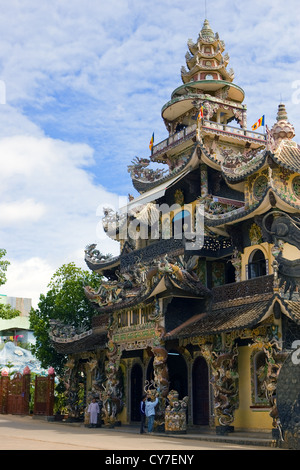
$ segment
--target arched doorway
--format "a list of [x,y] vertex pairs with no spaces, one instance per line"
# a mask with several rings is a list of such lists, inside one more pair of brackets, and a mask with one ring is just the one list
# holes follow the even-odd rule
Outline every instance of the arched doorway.
[[188,386],[187,371],[187,367],[186,362],[183,356],[175,350],[171,350],[168,354],[167,364],[169,376],[169,390],[176,390],[179,394],[179,399],[181,399],[188,395]]
[[131,381],[130,379],[131,387],[131,421],[140,421],[140,403],[143,392],[143,374],[142,367],[138,364],[134,364],[131,371]]
[[206,362],[204,358],[200,356],[194,362],[192,372],[192,388],[193,410],[193,425],[209,425],[209,378],[208,367]]

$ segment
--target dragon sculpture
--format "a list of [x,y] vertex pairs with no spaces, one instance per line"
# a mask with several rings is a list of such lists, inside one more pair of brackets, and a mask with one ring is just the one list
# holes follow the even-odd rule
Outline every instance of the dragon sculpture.
[[165,417],[165,430],[173,432],[186,432],[187,427],[186,420],[186,414],[188,402],[188,398],[187,396],[180,400],[179,397],[179,393],[175,390],[171,390],[167,396],[168,404],[166,408]]
[[198,257],[192,257],[185,262],[181,256],[176,259],[171,259],[167,255],[162,258],[146,263],[138,262],[126,270],[116,271],[117,280],[107,281],[102,281],[98,289],[96,290],[89,286],[85,286],[84,289],[87,298],[96,304],[101,308],[108,308],[113,306],[125,308],[127,304],[135,300],[133,299],[145,297],[150,294],[153,289],[163,278],[171,280],[178,287],[185,288],[202,295],[209,295],[209,291],[201,283],[195,272],[195,268],[197,267]]
[[[297,286],[300,286],[300,259],[290,260],[284,258],[281,247],[282,242],[288,243],[300,249],[300,221],[297,217],[292,217],[287,214],[280,211],[272,211],[264,216],[262,223],[263,224],[263,228],[268,235],[270,235],[273,241],[275,250],[273,251],[275,258],[275,267],[278,274],[279,282],[279,287],[284,286],[284,293],[289,292],[290,300]],[[271,215],[273,219],[270,227],[267,226],[267,220]]]
[[153,182],[158,180],[164,176],[165,176],[168,170],[162,169],[156,169],[156,170],[148,168],[150,161],[149,159],[136,157],[132,160],[132,164],[128,166],[128,171],[133,179],[141,180],[145,180],[149,182]]
[[233,345],[225,351],[215,352],[211,344],[201,345],[201,351],[203,356],[211,367],[212,375],[211,383],[213,387],[214,395],[215,409],[218,421],[221,426],[229,426],[234,420],[234,412],[238,405],[238,378],[237,365],[238,347]]

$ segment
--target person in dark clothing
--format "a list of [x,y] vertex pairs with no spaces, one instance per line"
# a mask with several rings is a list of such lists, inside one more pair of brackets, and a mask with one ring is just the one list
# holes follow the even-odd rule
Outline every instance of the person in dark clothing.
[[140,432],[141,434],[144,433],[145,417],[146,417],[145,412],[145,407],[146,395],[143,395],[140,404],[140,411],[141,421]]

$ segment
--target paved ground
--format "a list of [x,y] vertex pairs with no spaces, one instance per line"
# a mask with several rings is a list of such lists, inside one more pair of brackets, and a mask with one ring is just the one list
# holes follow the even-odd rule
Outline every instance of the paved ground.
[[240,440],[236,437],[229,436],[223,439],[213,435],[202,436],[198,434],[191,434],[180,437],[161,434],[147,435],[140,435],[137,427],[124,426],[113,429],[100,428],[92,429],[79,425],[53,422],[49,422],[44,419],[37,419],[30,416],[0,415],[0,450],[92,450],[115,451],[164,451],[183,453],[189,451],[210,450],[280,450],[272,448],[263,436],[260,442],[256,436],[249,437],[245,446],[245,440]]

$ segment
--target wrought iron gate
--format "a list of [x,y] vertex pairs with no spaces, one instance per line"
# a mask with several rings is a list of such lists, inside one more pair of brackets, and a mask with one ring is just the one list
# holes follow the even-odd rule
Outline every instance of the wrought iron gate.
[[35,378],[34,406],[33,414],[38,415],[53,416],[54,396],[54,386],[55,374],[50,375],[50,373],[47,377],[37,376]]
[[0,377],[0,414],[6,414],[7,412],[7,401],[8,393],[9,379],[8,375],[4,375]]
[[[0,414],[13,414],[26,415],[30,413],[30,391],[31,375],[30,370],[27,366],[22,373],[17,372],[11,377],[9,377],[8,373],[1,373],[0,380]],[[48,376],[36,376],[34,385],[34,395],[33,414],[40,415],[53,416],[54,400],[54,392],[55,376],[54,371],[51,367],[48,372]]]

